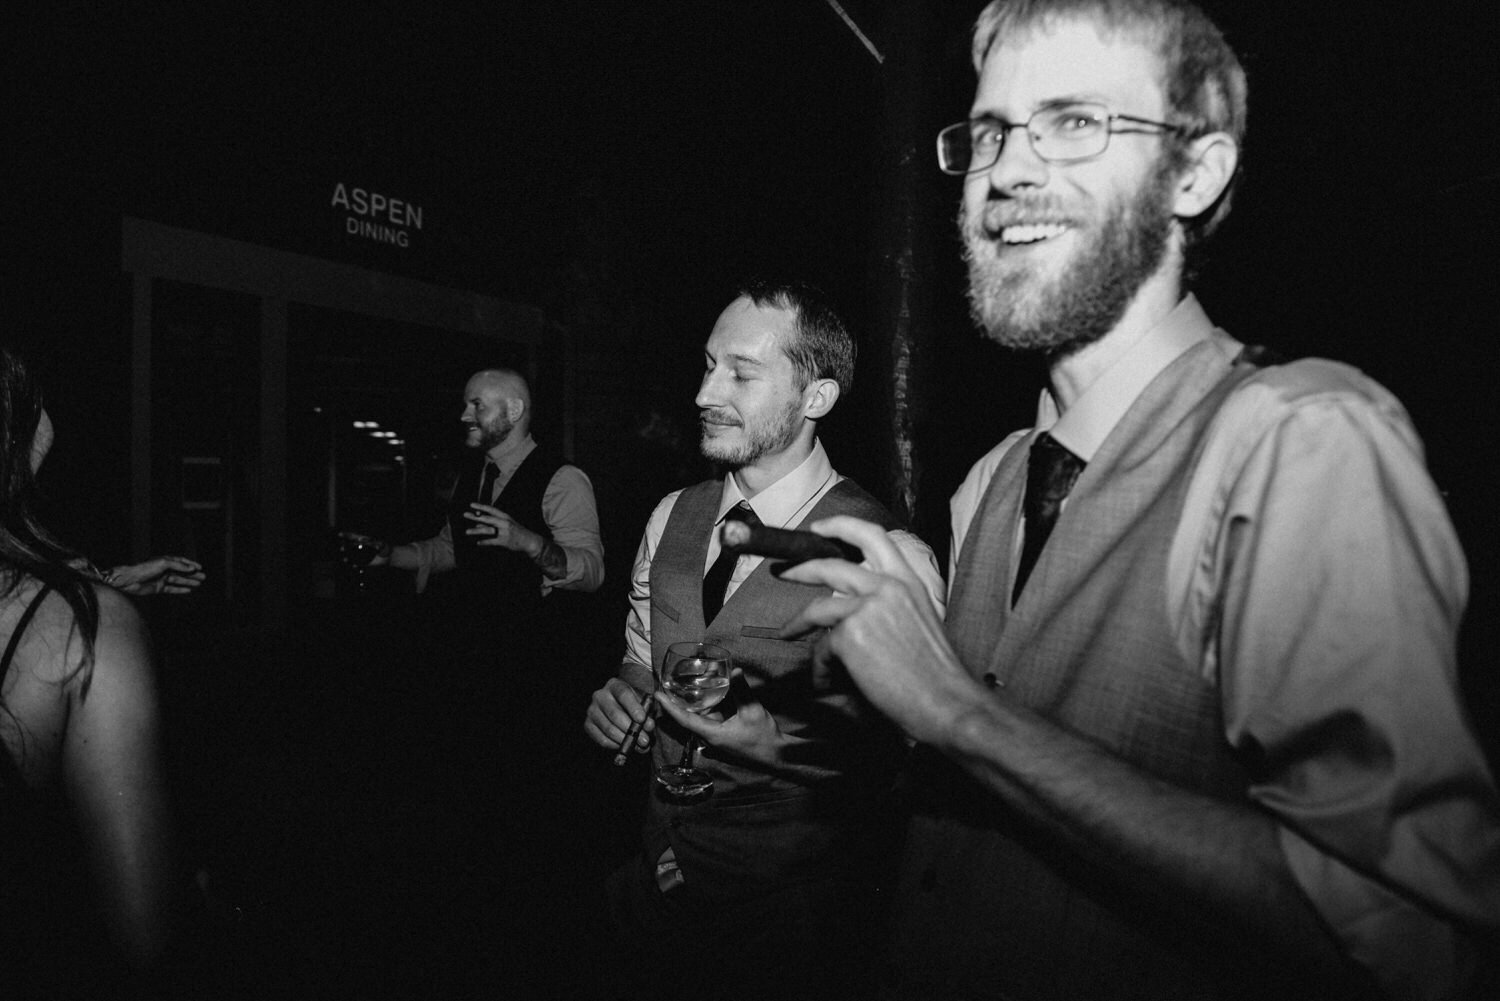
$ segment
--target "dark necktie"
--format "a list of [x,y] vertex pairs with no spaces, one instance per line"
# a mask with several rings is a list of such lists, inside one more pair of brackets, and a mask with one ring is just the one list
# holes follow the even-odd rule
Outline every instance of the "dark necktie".
[[1044,431],[1035,439],[1029,454],[1023,508],[1025,519],[1023,547],[1012,596],[1012,605],[1016,602],[1056,522],[1062,503],[1072,488],[1084,466],[1084,462]]
[[[739,556],[738,551],[725,546],[721,551],[703,579],[702,594],[703,618],[706,625],[712,622],[722,607],[728,585]],[[722,521],[738,520],[757,527],[761,522],[747,502],[743,500],[726,513]],[[714,530],[720,530],[716,523]]]
[[492,503],[493,488],[498,475],[498,468],[493,462],[486,460],[479,489],[476,498],[478,502],[488,505]]

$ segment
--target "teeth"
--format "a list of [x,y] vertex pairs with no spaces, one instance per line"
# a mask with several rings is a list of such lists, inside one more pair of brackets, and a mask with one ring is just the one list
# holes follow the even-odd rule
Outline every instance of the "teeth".
[[1066,231],[1067,227],[1061,224],[1024,224],[1004,227],[1001,232],[1001,240],[1007,244],[1018,244],[1035,242],[1058,236]]

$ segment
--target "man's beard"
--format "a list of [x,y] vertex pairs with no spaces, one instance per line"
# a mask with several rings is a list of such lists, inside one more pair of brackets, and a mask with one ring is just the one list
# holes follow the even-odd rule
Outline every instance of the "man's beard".
[[515,426],[506,416],[500,415],[497,424],[487,426],[482,424],[471,425],[479,432],[478,440],[472,447],[486,453],[506,440]]
[[1043,279],[1031,268],[1020,269],[995,260],[994,247],[1000,237],[986,233],[982,221],[963,218],[961,225],[969,274],[970,315],[991,339],[1009,348],[1041,351],[1050,356],[1064,356],[1102,338],[1116,326],[1138,290],[1158,270],[1167,250],[1173,219],[1168,200],[1176,174],[1165,157],[1133,197],[1118,199],[1092,233],[1095,241],[1074,254],[1053,279]]
[[796,440],[800,426],[801,400],[793,399],[780,413],[759,422],[746,422],[739,427],[744,438],[738,446],[712,438],[705,426],[700,445],[702,453],[707,459],[736,468],[741,468],[766,455],[780,452],[791,446]]

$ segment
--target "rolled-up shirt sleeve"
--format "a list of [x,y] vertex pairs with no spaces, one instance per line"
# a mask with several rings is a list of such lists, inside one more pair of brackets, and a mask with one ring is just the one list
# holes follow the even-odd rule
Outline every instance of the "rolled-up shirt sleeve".
[[1193,590],[1207,622],[1204,663],[1221,683],[1227,737],[1251,767],[1251,797],[1281,822],[1283,855],[1303,890],[1354,959],[1371,969],[1393,997],[1440,997],[1461,963],[1462,926],[1500,928],[1500,810],[1493,777],[1464,716],[1456,662],[1456,635],[1467,592],[1467,568],[1441,498],[1426,472],[1419,443],[1394,399],[1337,393],[1300,402],[1255,435],[1220,486],[1215,551],[1198,565]]
[[576,466],[562,465],[549,481],[543,497],[543,514],[554,543],[564,551],[567,563],[567,575],[558,579],[543,578],[543,592],[557,589],[593,592],[601,586],[604,576],[604,554],[594,493],[591,482],[585,473]]
[[891,530],[887,535],[918,578],[937,616],[943,619],[946,603],[946,587],[938,558],[930,546],[914,533],[906,530]]
[[622,675],[631,674],[632,665],[644,666],[648,672],[653,671],[651,644],[651,594],[650,571],[653,556],[663,534],[670,515],[680,494],[680,490],[672,493],[660,501],[650,517],[638,547],[632,568],[625,633],[625,649]]
[[432,574],[450,571],[456,566],[450,525],[446,521],[437,536],[423,540],[415,541],[405,544],[414,552],[415,560],[414,588],[419,593],[425,591]]

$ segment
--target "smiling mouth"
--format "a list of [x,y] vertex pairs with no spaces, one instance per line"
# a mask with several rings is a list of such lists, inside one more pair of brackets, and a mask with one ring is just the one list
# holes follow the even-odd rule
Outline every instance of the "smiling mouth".
[[1009,246],[1032,244],[1054,238],[1066,232],[1069,227],[1059,223],[1042,223],[1040,224],[1019,224],[1002,227],[999,232],[999,241]]

